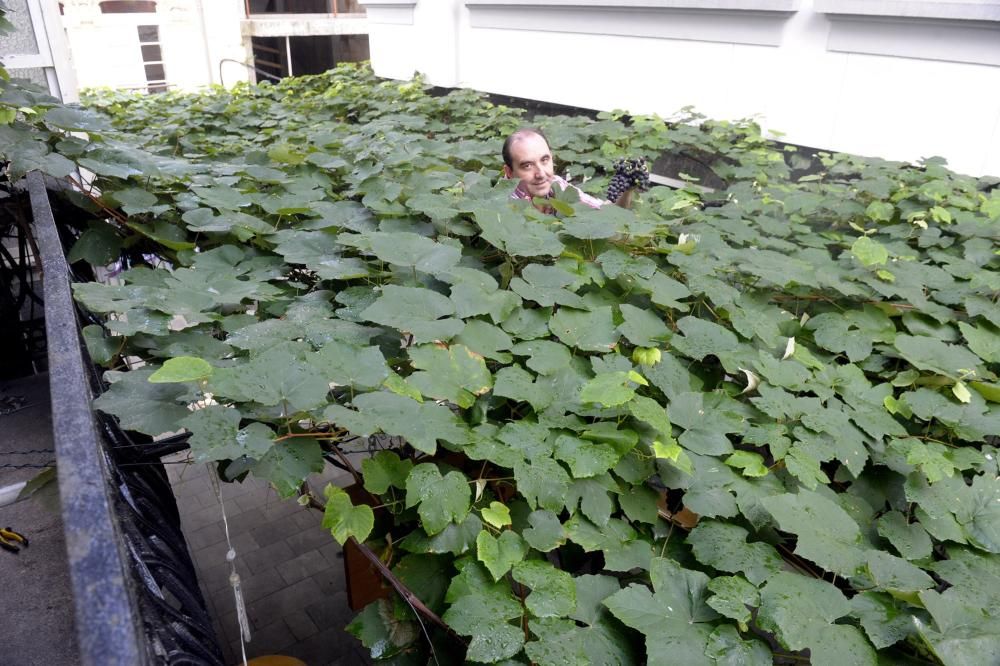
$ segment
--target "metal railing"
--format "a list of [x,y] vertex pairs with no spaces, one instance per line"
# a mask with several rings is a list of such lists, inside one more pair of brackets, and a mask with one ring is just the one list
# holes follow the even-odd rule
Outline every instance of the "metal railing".
[[79,313],[72,299],[70,271],[44,177],[36,171],[26,176],[33,217],[32,230],[41,260],[45,324],[54,437],[62,511],[75,609],[81,662],[87,666],[136,666],[156,664],[222,665],[221,653],[182,533],[176,504],[159,455],[187,447],[182,439],[154,443],[132,441],[114,419],[93,411],[90,400],[104,388],[81,340]]

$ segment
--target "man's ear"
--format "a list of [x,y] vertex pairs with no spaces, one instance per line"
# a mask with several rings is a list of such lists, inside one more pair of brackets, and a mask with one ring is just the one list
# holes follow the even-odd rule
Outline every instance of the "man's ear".
[[509,179],[513,178],[513,174],[511,169],[508,165],[504,164],[503,166],[503,170],[504,178]]

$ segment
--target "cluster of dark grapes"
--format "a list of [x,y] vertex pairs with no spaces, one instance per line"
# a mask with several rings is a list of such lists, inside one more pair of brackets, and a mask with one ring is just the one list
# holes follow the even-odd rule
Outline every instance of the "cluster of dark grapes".
[[615,171],[608,188],[607,199],[615,203],[628,189],[636,188],[640,191],[645,191],[649,189],[649,174],[645,159],[640,157],[633,159],[620,159],[615,161],[614,166]]

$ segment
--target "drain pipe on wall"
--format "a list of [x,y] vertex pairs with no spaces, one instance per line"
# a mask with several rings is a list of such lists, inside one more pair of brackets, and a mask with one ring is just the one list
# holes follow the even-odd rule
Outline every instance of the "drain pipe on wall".
[[204,9],[203,0],[197,0],[195,2],[199,18],[206,62],[208,81],[209,84],[216,83],[213,79],[213,73],[212,60],[209,49],[210,47],[208,36]]

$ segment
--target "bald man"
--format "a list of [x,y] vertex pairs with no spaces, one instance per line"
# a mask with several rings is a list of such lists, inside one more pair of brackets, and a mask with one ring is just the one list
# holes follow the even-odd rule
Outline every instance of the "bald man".
[[[611,202],[594,197],[580,190],[561,177],[554,174],[554,160],[546,138],[540,130],[532,128],[522,128],[511,134],[504,143],[502,151],[505,178],[519,180],[519,184],[512,194],[511,198],[531,200],[536,197],[547,198],[553,194],[553,186],[558,186],[561,191],[571,186],[578,191],[581,202],[593,208],[598,208]],[[632,191],[628,190],[616,203],[623,208],[630,208]]]

